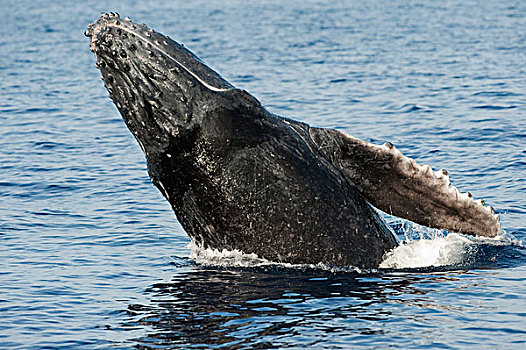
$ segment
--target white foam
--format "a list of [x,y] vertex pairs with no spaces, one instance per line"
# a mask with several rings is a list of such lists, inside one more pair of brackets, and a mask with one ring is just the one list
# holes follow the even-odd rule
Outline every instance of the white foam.
[[315,264],[297,264],[274,262],[260,257],[256,254],[252,253],[251,254],[245,253],[239,250],[222,250],[207,248],[203,248],[193,242],[188,245],[191,251],[191,259],[195,261],[198,264],[206,266],[225,267],[277,267],[295,269],[316,269],[335,272],[339,272],[343,271],[348,272],[362,272],[362,270],[356,267],[350,266],[336,267],[321,263]]
[[[378,268],[383,269],[400,269],[434,267],[460,265],[468,261],[471,253],[475,252],[478,245],[515,245],[522,246],[522,241],[518,241],[511,235],[505,233],[495,238],[465,236],[454,233],[447,234],[442,231],[432,229],[411,223],[406,234],[406,240],[387,254]],[[324,264],[295,264],[274,262],[260,257],[254,253],[248,254],[238,250],[220,250],[201,247],[193,242],[188,245],[191,251],[191,258],[198,264],[206,266],[227,267],[276,267],[296,269],[317,269],[335,272],[364,272],[360,269],[352,266],[337,267]]]
[[460,264],[465,260],[465,256],[476,243],[458,234],[452,233],[444,237],[436,237],[432,239],[423,239],[415,240],[402,244],[386,254],[384,261],[380,264],[380,268],[393,268],[397,269],[404,268],[413,268],[430,267],[454,265]]
[[384,256],[384,261],[380,264],[379,268],[399,269],[433,267],[460,265],[470,261],[470,254],[476,252],[478,246],[485,245],[491,245],[496,246],[509,245],[522,246],[523,242],[516,239],[513,235],[509,234],[502,230],[498,236],[492,238],[479,236],[466,236],[455,233],[448,233],[416,224],[408,221],[403,221],[402,230],[405,236],[405,241]]
[[201,247],[192,241],[188,246],[191,251],[191,258],[197,263],[201,265],[209,266],[232,267],[250,267],[270,265],[274,263],[259,257],[255,254],[247,254],[237,249],[232,251],[224,249],[222,250],[207,248],[206,249]]

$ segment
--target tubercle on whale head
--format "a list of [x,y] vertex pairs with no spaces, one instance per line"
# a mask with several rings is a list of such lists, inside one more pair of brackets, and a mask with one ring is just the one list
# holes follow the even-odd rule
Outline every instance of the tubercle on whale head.
[[102,78],[111,98],[119,110],[128,127],[139,143],[145,153],[152,149],[158,149],[169,143],[171,138],[188,129],[192,129],[204,116],[210,108],[236,108],[228,104],[237,99],[228,97],[232,94],[238,94],[241,90],[235,88],[192,53],[174,40],[143,25],[135,23],[127,17],[123,19],[116,13],[103,13],[96,21],[88,26],[85,35],[90,38],[90,47],[97,59],[96,67],[100,69]]

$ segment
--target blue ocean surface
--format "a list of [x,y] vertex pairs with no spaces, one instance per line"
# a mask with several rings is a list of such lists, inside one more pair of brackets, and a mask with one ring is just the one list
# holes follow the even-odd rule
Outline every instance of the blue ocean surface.
[[[526,1],[372,1],[136,1],[5,1],[0,4],[0,348],[13,349],[312,348],[343,349],[525,349],[526,341]],[[388,217],[404,246],[386,268],[370,271],[261,263],[232,252],[203,252],[189,246],[190,241],[166,201],[149,180],[143,154],[108,96],[83,31],[100,13],[116,11],[182,42],[235,86],[251,92],[272,112],[317,126],[335,128],[373,143],[391,142],[406,155],[436,169],[447,168],[455,185],[492,205],[500,216],[505,233],[499,240],[483,240],[439,233]]]

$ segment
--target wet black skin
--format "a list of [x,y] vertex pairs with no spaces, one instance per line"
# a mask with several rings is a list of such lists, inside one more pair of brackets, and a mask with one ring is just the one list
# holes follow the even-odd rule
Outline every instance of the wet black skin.
[[111,14],[104,14],[87,30],[102,78],[126,124],[144,150],[151,180],[170,203],[179,221],[192,240],[205,248],[236,249],[278,262],[297,263],[319,263],[366,268],[377,267],[385,253],[397,245],[396,239],[376,212],[338,170],[321,155],[309,135],[309,125],[272,115],[252,96],[245,91],[233,87],[178,43],[145,27]]

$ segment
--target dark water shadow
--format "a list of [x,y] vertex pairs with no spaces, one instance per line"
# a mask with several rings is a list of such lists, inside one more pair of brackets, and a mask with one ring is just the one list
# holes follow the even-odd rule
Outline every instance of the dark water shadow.
[[476,285],[481,276],[476,273],[469,273],[469,278],[465,281],[466,271],[422,272],[418,274],[393,271],[382,271],[374,273],[333,272],[307,268],[298,270],[276,267],[235,269],[211,268],[194,265],[190,263],[168,283],[155,284],[145,292],[150,300],[147,305],[131,304],[126,311],[130,320],[121,326],[121,330],[132,330],[143,329],[147,334],[131,340],[135,347],[143,349],[173,348],[177,347],[246,349],[259,348],[310,347],[342,334],[373,344],[384,339],[392,339],[393,334],[385,324],[401,318],[396,314],[401,309],[424,307],[431,310],[447,310],[454,307],[427,295],[437,284],[461,284]]
[[[198,265],[188,258],[177,259],[173,264],[176,273],[170,282],[157,283],[145,291],[146,303],[129,305],[126,311],[127,321],[117,328],[122,331],[131,331],[129,344],[139,349],[182,348],[211,348],[250,349],[327,346],[337,348],[350,342],[373,348],[399,337],[414,326],[415,315],[462,314],[466,305],[455,303],[455,293],[460,290],[476,297],[479,289],[490,275],[498,275],[500,270],[522,266],[526,264],[526,249],[520,244],[472,244],[462,263],[456,265],[406,269],[383,269],[367,272],[358,272],[350,270],[303,267],[286,267],[275,265],[246,268],[224,268]],[[450,294],[452,299],[444,296]]]

